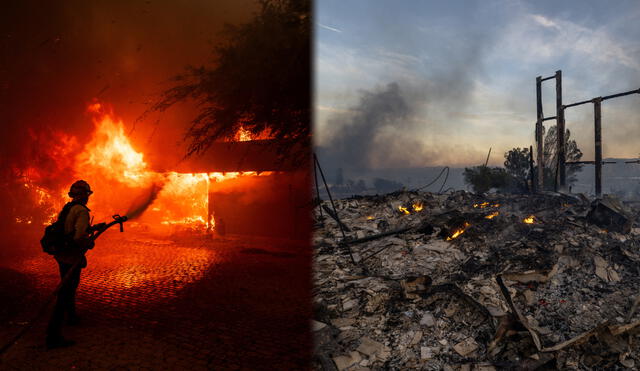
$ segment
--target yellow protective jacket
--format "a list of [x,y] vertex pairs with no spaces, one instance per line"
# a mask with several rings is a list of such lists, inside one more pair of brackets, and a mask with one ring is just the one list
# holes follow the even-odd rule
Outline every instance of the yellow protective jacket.
[[59,262],[67,264],[75,264],[80,259],[82,260],[81,265],[82,268],[86,267],[87,263],[86,259],[84,256],[83,248],[87,248],[91,246],[90,234],[87,232],[90,225],[90,211],[85,205],[77,204],[72,206],[65,220],[65,235],[70,236],[73,242],[69,247],[62,252],[55,255],[55,259]]

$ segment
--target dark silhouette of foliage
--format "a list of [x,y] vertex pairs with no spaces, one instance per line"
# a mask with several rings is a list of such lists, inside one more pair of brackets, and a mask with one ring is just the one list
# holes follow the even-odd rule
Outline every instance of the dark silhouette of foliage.
[[[544,185],[545,189],[553,189],[554,187],[558,164],[557,149],[557,127],[554,125],[547,130],[544,136],[544,148],[543,152],[544,160]],[[570,139],[571,132],[566,129],[565,138],[566,147],[565,151],[566,161],[580,161],[582,157],[582,153],[575,140]],[[568,185],[574,183],[577,179],[577,174],[583,166],[575,163],[575,165],[566,165],[566,176]]]
[[310,51],[310,0],[262,0],[258,11],[250,22],[240,25],[226,25],[224,32],[227,40],[214,47],[214,65],[207,67],[187,67],[186,72],[174,78],[176,85],[163,93],[159,101],[151,107],[151,111],[164,111],[177,103],[193,100],[199,105],[199,114],[193,119],[184,139],[191,141],[186,156],[206,150],[212,142],[233,138],[240,127],[255,135],[266,133],[284,148],[289,148],[295,143],[309,144],[310,132]]
[[505,160],[504,165],[506,171],[511,178],[510,185],[509,187],[511,191],[526,192],[528,189],[528,182],[530,175],[529,154],[529,148],[514,148],[504,154]]
[[484,193],[493,188],[502,189],[508,186],[509,182],[509,175],[504,168],[481,166],[477,166],[469,168],[465,168],[463,174],[465,182],[473,187],[474,192],[479,193]]

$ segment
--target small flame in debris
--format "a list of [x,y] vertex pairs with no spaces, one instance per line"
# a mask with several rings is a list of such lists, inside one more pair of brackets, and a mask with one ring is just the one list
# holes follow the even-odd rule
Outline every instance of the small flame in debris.
[[523,220],[524,223],[529,224],[534,224],[535,220],[535,217],[532,215],[528,217]]
[[240,126],[236,133],[236,135],[235,139],[238,141],[250,141],[253,139],[251,134],[248,130],[241,126]]
[[494,217],[499,215],[499,213],[500,212],[496,211],[484,217],[487,219],[493,219]]
[[419,212],[423,210],[423,206],[422,202],[417,202],[413,204],[412,207],[415,212]]
[[501,204],[497,203],[492,206],[494,207],[500,207],[500,205]]
[[403,206],[399,206],[398,208],[400,212],[404,213],[405,215],[409,215],[410,213],[410,212],[407,208]]
[[463,227],[456,229],[453,234],[449,237],[446,238],[446,241],[450,241],[458,237],[465,232],[465,230],[471,225],[467,222],[465,222],[463,226]]
[[484,208],[488,206],[489,206],[489,202],[485,202],[487,201],[483,202],[479,204],[474,204],[473,207],[476,208]]
[[372,216],[367,216],[367,220],[372,220],[375,218]]

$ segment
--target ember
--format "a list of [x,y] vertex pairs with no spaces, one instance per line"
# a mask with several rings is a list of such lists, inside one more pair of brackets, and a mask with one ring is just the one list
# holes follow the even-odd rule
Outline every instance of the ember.
[[[627,235],[616,232],[602,233],[602,228],[584,216],[592,206],[588,200],[566,195],[491,195],[487,205],[505,205],[500,211],[482,212],[472,201],[475,195],[460,191],[444,194],[418,193],[426,206],[423,213],[397,218],[397,210],[388,208],[389,204],[407,204],[418,195],[411,192],[333,201],[341,220],[361,243],[349,244],[354,261],[345,252],[339,225],[327,217],[314,236],[318,313],[315,320],[327,326],[316,334],[318,353],[338,363],[353,353],[366,360],[370,368],[419,369],[427,364],[434,369],[445,369],[449,365],[470,362],[514,368],[529,366],[529,354],[564,365],[566,355],[576,358],[596,353],[602,359],[593,369],[602,369],[619,361],[618,355],[607,344],[625,340],[625,335],[640,326],[637,266],[640,256],[632,247],[637,245],[640,229],[634,228]],[[500,215],[504,220],[545,219],[555,221],[526,228],[486,220],[491,215]],[[375,216],[378,224],[363,223],[361,215]],[[634,345],[628,355],[635,357],[639,349]],[[581,341],[596,336],[596,341]],[[336,331],[341,337],[329,336]],[[509,333],[525,335],[513,337]]]
[[523,222],[527,224],[534,224],[535,222],[535,217],[532,215],[529,216],[523,219]]
[[499,213],[500,212],[496,211],[484,217],[487,219],[493,219],[494,217],[499,215]]
[[450,241],[458,237],[465,232],[465,230],[471,225],[467,222],[465,222],[461,228],[455,229],[453,234],[445,239],[448,241]]
[[402,206],[398,206],[399,211],[405,214],[405,215],[409,215],[410,213],[410,212],[407,207]]
[[417,202],[412,205],[413,209],[415,212],[419,212],[423,210],[423,203],[421,202]]

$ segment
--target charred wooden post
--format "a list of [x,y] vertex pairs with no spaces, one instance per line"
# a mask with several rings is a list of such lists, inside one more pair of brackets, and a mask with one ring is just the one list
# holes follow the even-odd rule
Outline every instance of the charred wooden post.
[[536,192],[536,187],[535,183],[534,170],[533,150],[534,149],[530,145],[529,160],[530,172],[531,192],[534,193]]
[[594,134],[595,146],[595,185],[596,197],[600,198],[602,195],[602,149],[601,126],[601,104],[602,98],[598,97],[593,100],[594,106],[594,116],[595,130]]
[[536,88],[537,110],[536,133],[535,132],[537,148],[538,178],[537,180],[538,182],[537,190],[540,191],[544,190],[543,179],[544,181],[544,170],[543,139],[543,118],[542,95],[541,87],[542,81],[542,77],[538,76],[536,79]]
[[492,150],[491,146],[490,149],[489,149],[487,157],[485,162],[484,167],[487,167],[491,152],[491,148]]
[[556,111],[557,133],[557,149],[558,161],[559,183],[559,188],[564,189],[566,185],[566,170],[565,166],[566,158],[565,124],[564,115],[564,109],[562,103],[562,71],[558,70],[555,74],[556,84]]

